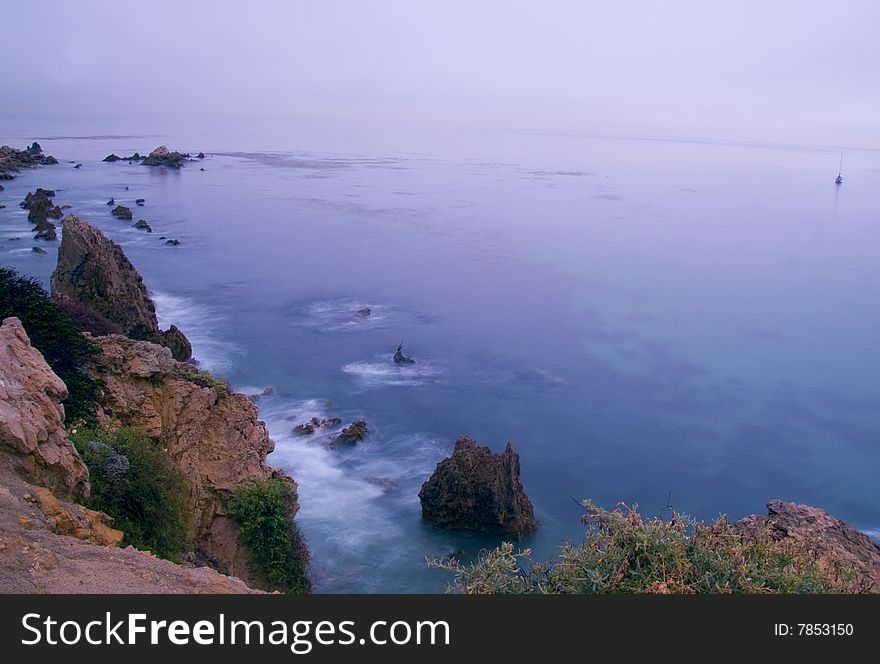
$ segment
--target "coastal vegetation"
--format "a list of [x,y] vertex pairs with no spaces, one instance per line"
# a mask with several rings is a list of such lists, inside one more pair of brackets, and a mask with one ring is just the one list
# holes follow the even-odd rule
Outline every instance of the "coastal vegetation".
[[89,470],[91,494],[85,506],[109,514],[113,519],[113,526],[125,533],[124,543],[179,563],[186,546],[187,519],[186,505],[189,488],[186,481],[158,443],[139,430],[125,427],[114,431],[94,428],[79,428],[70,437]]
[[534,562],[530,549],[516,549],[508,541],[493,550],[481,553],[475,562],[467,564],[453,558],[429,560],[429,566],[450,571],[454,576],[450,592],[473,594],[522,594],[637,593],[670,594],[745,593],[756,594],[783,593],[830,593],[853,592],[845,573],[834,573],[824,568],[805,550],[792,540],[775,538],[766,530],[745,536],[723,517],[708,525],[674,512],[670,518],[646,518],[640,515],[636,506],[606,510],[584,500],[586,533],[582,544],[565,544],[556,560],[544,563]]
[[242,530],[242,539],[251,552],[257,573],[264,577],[272,586],[282,589],[287,593],[309,593],[310,585],[307,575],[307,555],[296,525],[293,520],[293,511],[296,498],[291,483],[282,479],[270,478],[241,487],[230,502],[229,514]]
[[70,395],[64,402],[67,423],[81,422],[94,423],[94,411],[99,383],[86,372],[85,365],[98,351],[83,335],[78,325],[59,308],[42,286],[33,278],[18,274],[13,268],[0,268],[0,320],[10,317],[16,317],[20,319],[34,347],[39,350],[51,368],[66,385]]

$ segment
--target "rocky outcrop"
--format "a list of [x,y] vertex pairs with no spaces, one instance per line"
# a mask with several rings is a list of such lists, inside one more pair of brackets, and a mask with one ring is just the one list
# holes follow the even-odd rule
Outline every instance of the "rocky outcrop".
[[343,445],[353,445],[363,440],[369,432],[366,421],[362,419],[357,419],[347,427],[343,428],[339,435],[335,438],[331,444],[333,448]]
[[322,419],[317,417],[312,417],[309,421],[298,425],[293,428],[293,433],[299,435],[305,436],[313,434],[319,430],[332,428],[338,426],[342,422],[340,418],[336,417]]
[[53,165],[59,163],[54,157],[43,154],[41,146],[35,141],[31,146],[23,150],[18,150],[9,146],[4,146],[0,147],[0,180],[9,180],[13,178],[15,173],[22,169],[35,167],[39,165]]
[[39,351],[32,347],[21,322],[16,318],[6,318],[0,327],[0,456],[4,465],[29,482],[47,487],[59,497],[70,500],[82,500],[89,496],[89,484],[87,468],[69,440],[63,426],[64,410],[62,402],[68,395],[66,386],[50,368]]
[[98,230],[75,215],[70,214],[63,220],[64,230],[59,250],[57,266],[51,277],[52,296],[64,296],[73,301],[89,307],[102,317],[119,326],[125,334],[135,339],[150,341],[169,346],[177,360],[188,360],[191,355],[191,347],[185,336],[175,327],[164,332],[159,329],[155,308],[141,277],[118,245],[107,238]]
[[263,422],[258,420],[256,407],[245,396],[232,393],[224,383],[188,364],[174,361],[168,348],[119,336],[105,336],[92,339],[102,352],[95,356],[90,372],[103,383],[97,417],[111,427],[132,426],[158,440],[190,484],[191,492],[187,512],[192,515],[187,540],[198,559],[221,571],[243,578],[254,586],[268,588],[264,580],[254,576],[249,553],[240,540],[240,529],[227,515],[227,505],[237,489],[254,481],[275,477],[288,481],[296,489],[294,481],[266,465],[265,458],[274,447]]
[[419,493],[423,519],[443,528],[513,535],[522,538],[534,532],[538,525],[532,505],[521,484],[519,456],[510,442],[503,453],[494,455],[488,447],[478,447],[475,441],[463,435],[456,442],[453,454],[439,463],[428,481],[424,483]]
[[413,356],[403,353],[403,343],[401,342],[398,346],[396,351],[393,357],[393,361],[398,364],[411,364],[416,362],[415,358]]
[[735,524],[735,528],[747,538],[768,530],[774,538],[792,540],[815,556],[821,566],[834,577],[849,581],[854,587],[855,592],[880,593],[880,547],[864,534],[855,530],[839,519],[818,508],[779,500],[772,500],[767,504],[768,516],[753,515],[743,518]]
[[131,220],[133,217],[131,209],[125,206],[117,205],[111,212],[112,215],[122,220]]
[[131,547],[117,548],[123,534],[108,525],[108,516],[59,499],[45,488],[31,485],[12,475],[0,465],[0,593],[258,593],[239,579],[226,576],[206,567],[182,567]]
[[53,203],[52,199],[55,195],[55,191],[38,188],[33,192],[28,193],[19,206],[28,211],[28,221],[34,225],[34,239],[53,241],[57,239],[56,226],[50,222],[48,218],[60,219],[63,213],[61,208]]
[[142,219],[140,219],[132,226],[133,228],[146,231],[148,233],[152,233],[152,228],[149,223]]
[[140,161],[144,159],[137,151],[128,157],[121,157],[113,153],[105,157],[102,161],[106,162],[129,161],[129,162],[136,161]]
[[180,168],[186,160],[190,159],[190,155],[169,150],[165,145],[161,145],[152,151],[147,157],[143,159],[142,164],[150,166],[164,166],[174,168]]

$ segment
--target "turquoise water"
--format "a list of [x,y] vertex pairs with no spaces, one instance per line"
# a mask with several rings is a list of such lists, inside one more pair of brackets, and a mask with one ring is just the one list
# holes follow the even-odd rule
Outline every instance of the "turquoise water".
[[[667,503],[701,518],[762,512],[767,499],[780,498],[814,504],[871,533],[880,529],[880,393],[880,310],[877,296],[880,285],[880,152],[847,150],[843,186],[833,186],[839,154],[835,149],[578,136],[428,132],[406,135],[310,127],[300,133],[254,132],[234,137],[202,129],[175,135],[70,137],[78,133],[0,131],[0,143],[22,147],[35,138],[62,164],[21,173],[0,196],[0,261],[47,282],[56,257],[32,255],[26,215],[16,203],[39,185],[122,245],[154,292],[162,324],[176,323],[191,337],[196,358],[246,392],[275,391],[258,404],[277,447],[269,462],[289,471],[300,484],[300,523],[313,551],[315,588],[323,592],[441,592],[448,578],[425,567],[425,556],[472,553],[499,540],[440,532],[419,521],[418,488],[461,433],[499,450],[511,440],[520,452],[524,483],[543,527],[528,543],[541,558],[582,534],[575,497],[606,504],[638,502],[647,513],[659,513]],[[367,419],[373,435],[355,450],[327,450],[320,439],[295,438],[290,429],[312,415]],[[149,151],[158,144],[210,155],[178,172],[101,161],[104,155]],[[112,196],[154,227],[151,236],[113,218],[104,202]],[[389,361],[400,338],[419,362],[401,369]],[[181,239],[179,247],[166,247],[158,236]],[[354,315],[364,305],[373,308],[368,320]]]

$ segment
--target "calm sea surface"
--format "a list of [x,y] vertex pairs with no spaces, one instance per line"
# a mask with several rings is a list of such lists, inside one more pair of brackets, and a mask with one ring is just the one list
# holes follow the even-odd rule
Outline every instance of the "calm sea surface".
[[[21,173],[0,196],[0,262],[49,282],[57,248],[37,256],[20,200],[38,185],[57,190],[57,199],[122,245],[154,294],[163,326],[175,322],[191,337],[196,358],[244,392],[275,391],[258,405],[277,447],[269,461],[291,473],[300,484],[300,525],[313,552],[313,577],[320,592],[443,592],[447,576],[426,568],[424,556],[470,555],[499,541],[438,531],[421,523],[418,488],[461,433],[498,450],[511,440],[520,452],[524,484],[543,526],[529,542],[540,559],[583,533],[574,499],[589,498],[608,507],[622,500],[655,515],[667,504],[701,518],[762,512],[767,499],[780,498],[818,505],[876,536],[880,522],[880,152],[850,149],[845,153],[843,186],[834,187],[839,153],[832,149],[573,136],[463,132],[398,134],[313,127],[235,135],[198,129],[173,135],[82,136],[89,132],[0,129],[0,143],[23,147],[36,138],[61,164]],[[297,439],[290,429],[311,416],[365,417],[373,434],[353,450],[327,450],[327,438]],[[178,171],[99,161],[108,153],[146,152],[161,144],[209,156]],[[110,216],[110,196],[154,227],[150,235]],[[418,362],[397,368],[390,358],[400,339]],[[179,247],[166,246],[159,236],[180,239]],[[366,320],[355,313],[368,305],[374,313]]]

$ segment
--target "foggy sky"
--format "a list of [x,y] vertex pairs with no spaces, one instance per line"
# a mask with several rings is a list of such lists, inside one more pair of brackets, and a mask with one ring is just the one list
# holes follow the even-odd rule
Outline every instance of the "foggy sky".
[[6,63],[0,72],[0,119],[21,118],[74,125],[81,120],[137,124],[253,118],[411,126],[561,132],[586,132],[753,140],[880,148],[880,38],[880,3],[871,1],[698,1],[458,1],[326,0],[275,2],[76,1],[4,0],[1,12]]

